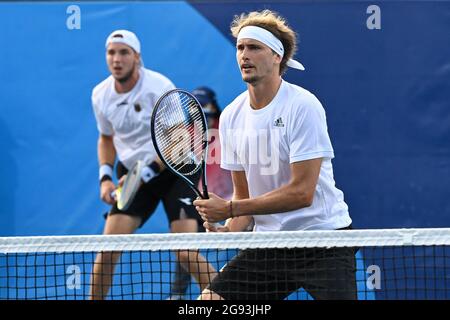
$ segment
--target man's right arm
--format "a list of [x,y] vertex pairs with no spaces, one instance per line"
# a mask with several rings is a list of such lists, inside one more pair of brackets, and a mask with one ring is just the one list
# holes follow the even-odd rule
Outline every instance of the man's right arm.
[[[248,185],[245,173],[245,171],[231,171],[233,186],[233,195],[232,200],[248,199],[249,197]],[[230,232],[238,232],[246,230],[253,220],[253,216],[242,216],[228,219],[224,225],[228,228]]]
[[[253,216],[241,216],[239,217],[231,218],[227,219],[223,227],[216,228],[206,222],[204,224],[205,228],[209,229],[210,231],[225,232],[239,232],[243,231],[248,230],[249,225],[253,222]],[[232,180],[233,184],[233,192],[232,201],[237,200],[245,199],[249,198],[248,184],[246,178],[245,171],[231,171]]]
[[[101,134],[99,136],[97,149],[98,153],[98,158],[100,170],[100,193],[101,199],[105,202],[110,204],[114,204],[116,200],[111,197],[111,192],[115,190],[116,187],[112,180],[113,168],[115,160],[116,155],[116,151],[113,142],[113,136],[109,136]],[[112,170],[108,171],[108,166]]]

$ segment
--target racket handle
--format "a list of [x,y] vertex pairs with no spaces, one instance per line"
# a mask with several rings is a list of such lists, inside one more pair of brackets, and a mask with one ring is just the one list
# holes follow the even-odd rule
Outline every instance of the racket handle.
[[116,190],[114,190],[110,193],[110,197],[113,199],[116,199],[117,195],[116,194]]
[[[203,189],[203,194],[199,196],[204,199],[209,199],[209,196],[206,184],[204,184]],[[221,227],[223,226],[219,223],[218,222],[214,223],[209,223],[216,228]],[[206,228],[206,232],[209,232],[208,228],[207,230]]]

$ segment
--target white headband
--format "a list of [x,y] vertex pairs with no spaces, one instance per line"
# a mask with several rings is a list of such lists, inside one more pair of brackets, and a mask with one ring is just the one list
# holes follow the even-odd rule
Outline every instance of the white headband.
[[[237,40],[238,41],[241,39],[247,38],[256,40],[262,42],[282,57],[284,56],[284,48],[282,42],[277,38],[273,34],[267,30],[263,28],[255,26],[246,26],[241,29],[238,35]],[[300,70],[305,70],[304,66],[299,62],[293,59],[289,59],[286,65],[292,68]]]

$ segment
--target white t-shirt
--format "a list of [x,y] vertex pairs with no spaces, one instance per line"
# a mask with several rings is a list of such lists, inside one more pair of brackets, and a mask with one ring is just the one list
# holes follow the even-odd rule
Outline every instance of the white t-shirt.
[[331,230],[349,226],[351,221],[343,194],[335,185],[331,160],[335,155],[328,135],[325,112],[320,102],[313,94],[306,90],[283,80],[279,90],[270,104],[256,111],[250,107],[248,92],[246,91],[240,95],[222,111],[219,125],[221,146],[221,167],[228,170],[245,172],[248,183],[250,198],[257,197],[287,184],[291,179],[290,163],[319,158],[323,158],[312,206],[288,212],[254,216],[255,231],[300,230]]
[[117,93],[114,84],[114,78],[110,76],[95,87],[92,93],[92,103],[97,122],[98,129],[101,134],[109,136],[113,136],[114,145],[119,159],[129,170],[137,160],[142,160],[148,164],[154,160],[157,155],[152,142],[151,135],[151,115],[154,107],[159,97],[164,93],[175,88],[174,84],[167,78],[161,74],[141,67],[139,71],[140,76],[138,81],[132,90],[126,93]]

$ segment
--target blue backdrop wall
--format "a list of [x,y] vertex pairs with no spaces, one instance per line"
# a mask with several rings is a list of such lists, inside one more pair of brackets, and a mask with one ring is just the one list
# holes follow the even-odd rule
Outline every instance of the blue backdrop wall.
[[[235,14],[255,9],[270,8],[283,14],[299,34],[300,46],[296,57],[306,66],[306,72],[288,71],[285,78],[314,92],[324,104],[336,157],[334,162],[337,185],[343,190],[356,228],[427,227],[449,226],[450,206],[450,1],[413,2],[397,1],[347,1],[340,3],[325,1],[286,1],[278,2],[243,1],[191,1],[145,2],[72,2],[0,3],[0,27],[2,31],[0,88],[0,178],[0,236],[23,235],[99,234],[103,226],[102,213],[108,209],[99,199],[96,150],[97,131],[90,101],[91,89],[109,74],[105,65],[104,41],[113,29],[125,28],[135,30],[142,42],[143,58],[147,67],[166,74],[177,86],[190,90],[200,85],[208,85],[216,90],[222,108],[245,89],[236,65],[234,45],[228,27]],[[166,218],[160,207],[155,215],[140,232],[166,232],[168,227]],[[373,3],[380,9],[380,29],[369,29],[373,12],[367,9]],[[79,29],[70,27],[74,12],[67,8],[75,4],[80,10]]]

